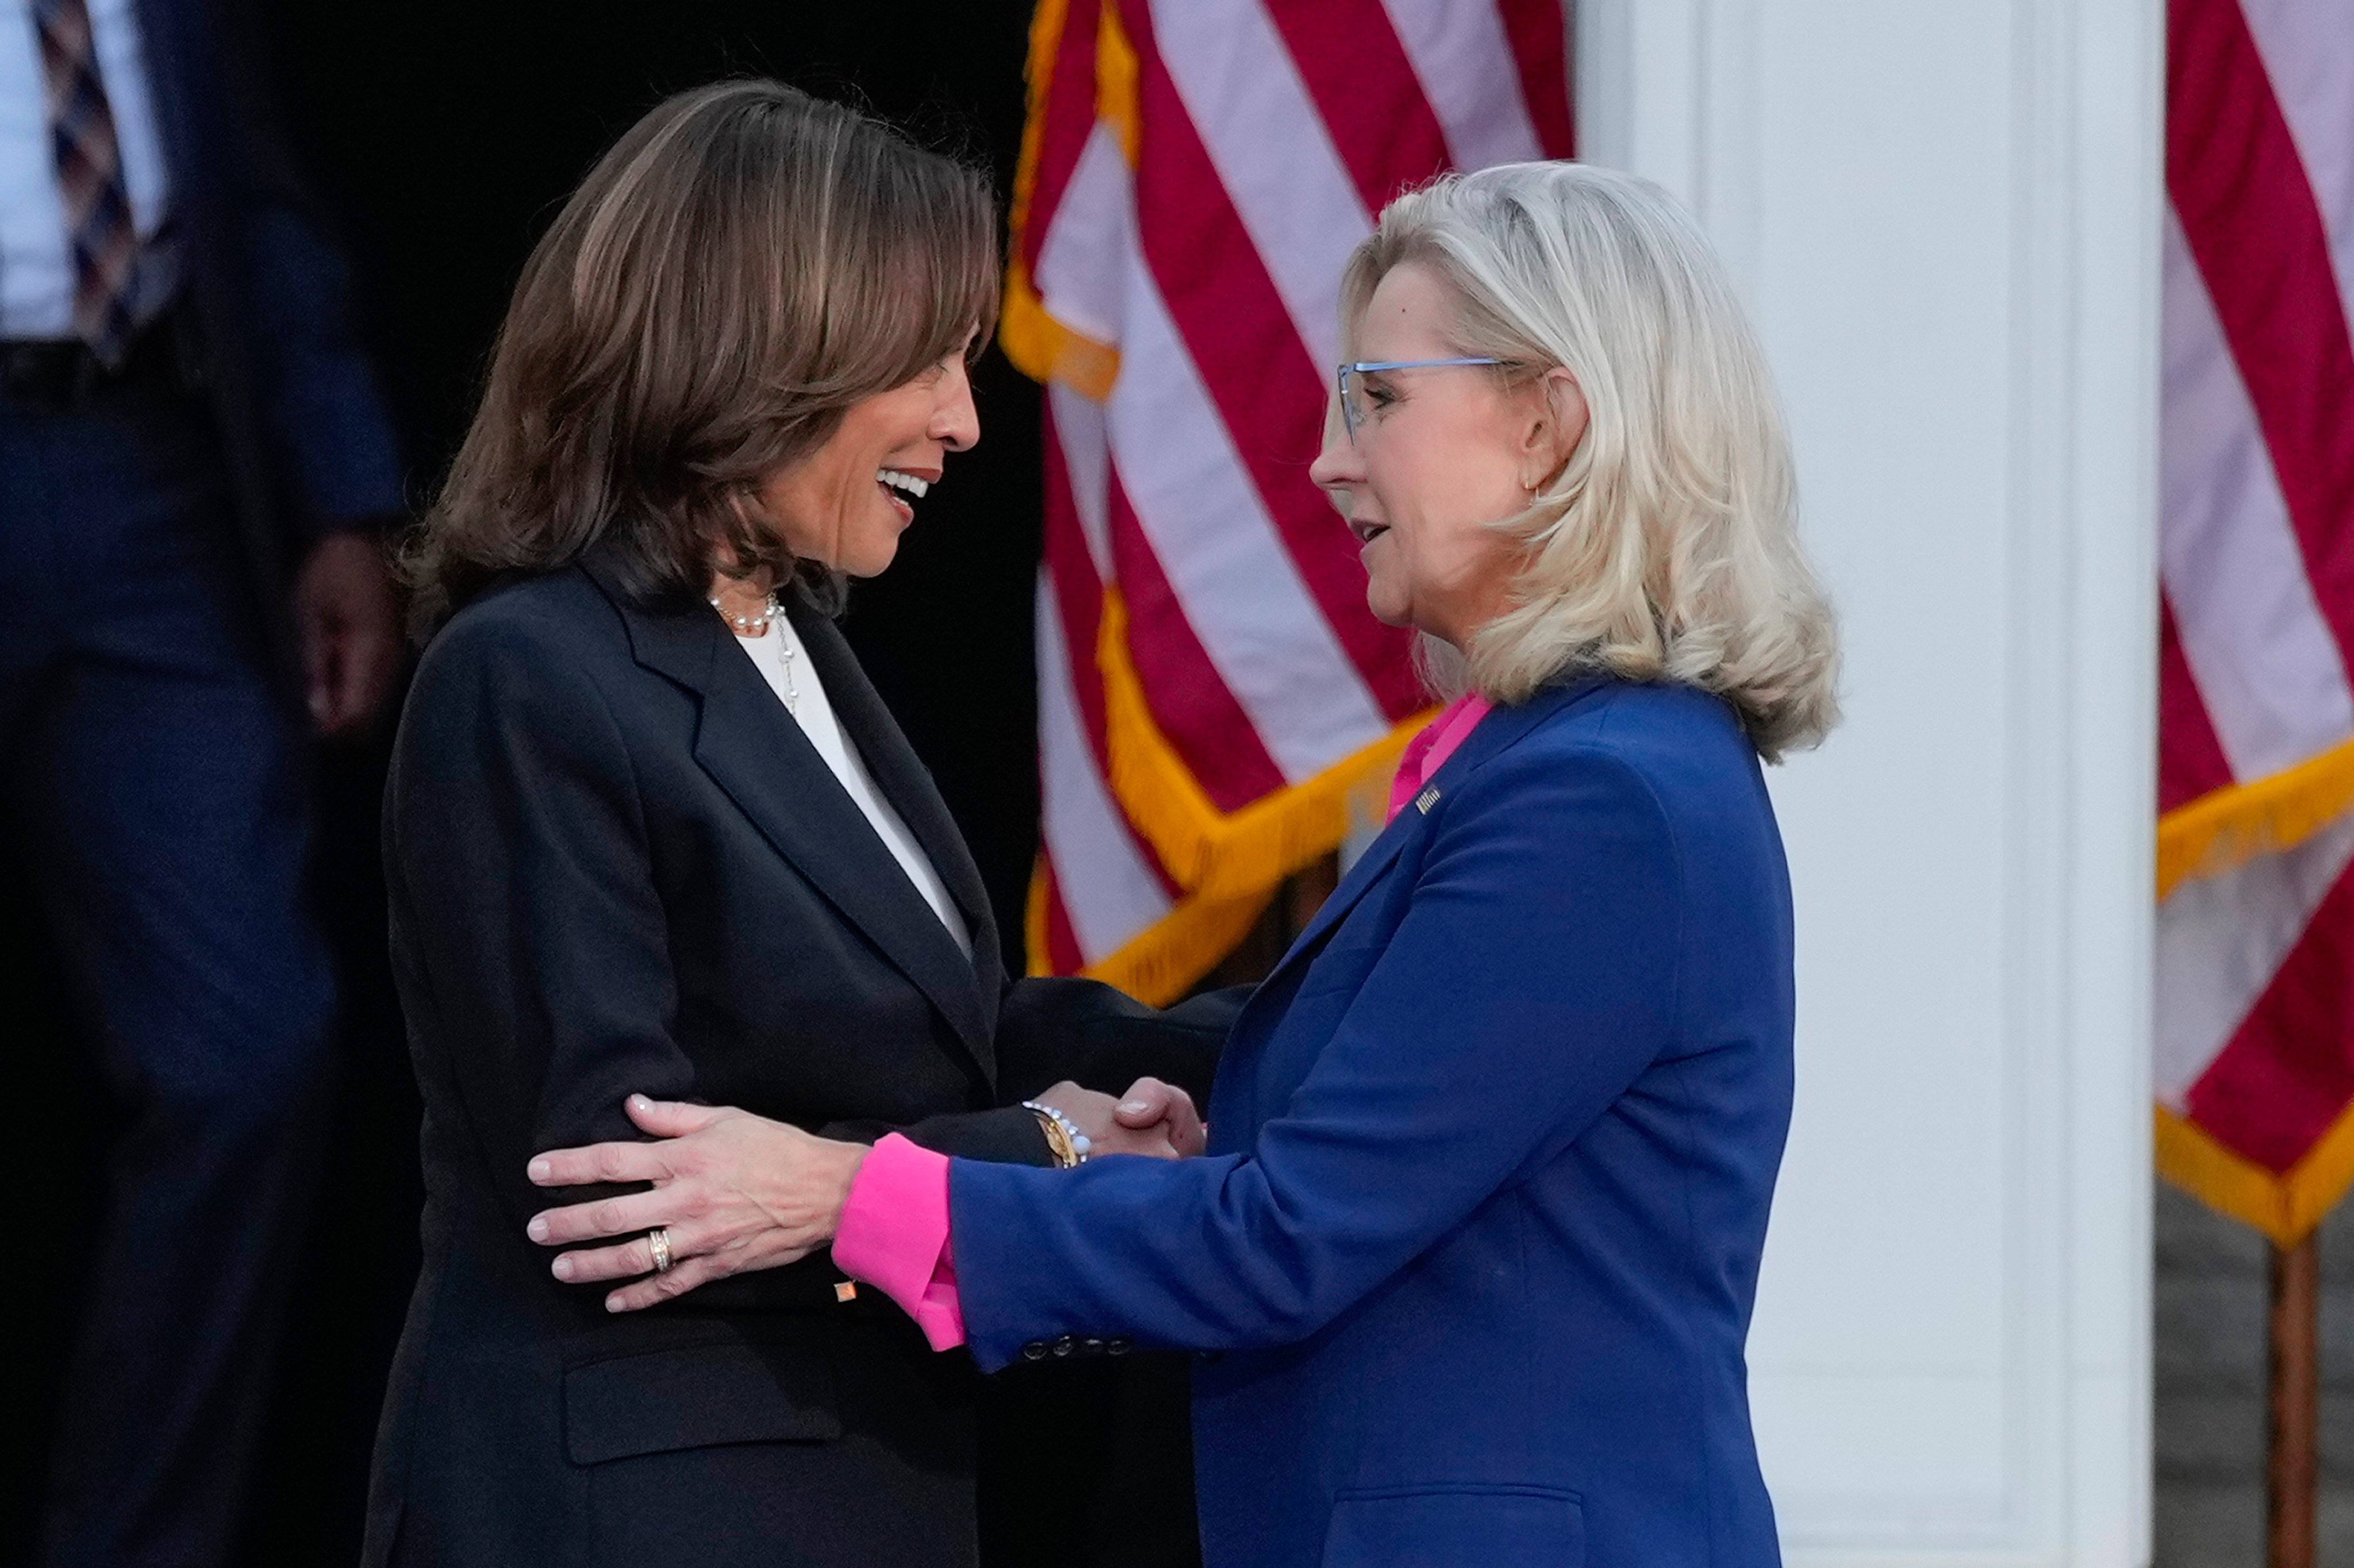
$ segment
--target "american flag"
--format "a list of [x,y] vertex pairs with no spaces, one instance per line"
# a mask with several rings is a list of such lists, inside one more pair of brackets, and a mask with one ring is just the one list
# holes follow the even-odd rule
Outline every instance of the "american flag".
[[1044,840],[1027,932],[1034,970],[1094,973],[1154,1001],[1182,991],[1248,931],[1282,878],[1335,848],[1347,830],[1351,795],[1388,771],[1424,706],[1405,635],[1371,620],[1354,544],[1309,477],[1341,353],[1337,290],[1343,262],[1393,195],[1443,171],[1571,154],[1566,21],[1561,0],[1040,0],[1031,31],[1030,98],[1001,340],[1014,363],[1047,386],[1044,559],[1037,603]]
[[2155,1059],[2159,1169],[2218,1208],[2293,1245],[2339,1200],[2354,1173],[2354,362],[2347,302],[2354,296],[2354,22],[2343,7],[2296,0],[2170,0],[2163,332],[2159,869]]

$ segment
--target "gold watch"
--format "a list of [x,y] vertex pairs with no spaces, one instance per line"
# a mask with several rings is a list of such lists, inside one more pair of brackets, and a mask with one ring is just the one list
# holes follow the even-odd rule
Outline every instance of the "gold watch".
[[1063,1114],[1050,1107],[1035,1102],[1023,1102],[1023,1107],[1036,1116],[1056,1167],[1060,1169],[1071,1169],[1086,1161],[1090,1152],[1090,1140]]

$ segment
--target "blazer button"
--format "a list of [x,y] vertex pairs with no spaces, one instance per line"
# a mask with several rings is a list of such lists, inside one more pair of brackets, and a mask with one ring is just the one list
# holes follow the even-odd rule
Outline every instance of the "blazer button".
[[1024,1360],[1034,1361],[1044,1359],[1049,1353],[1048,1346],[1043,1341],[1033,1341],[1024,1345],[1021,1352]]
[[1066,1358],[1072,1354],[1076,1346],[1076,1341],[1073,1336],[1066,1335],[1056,1340],[1051,1346],[1051,1353],[1057,1358]]

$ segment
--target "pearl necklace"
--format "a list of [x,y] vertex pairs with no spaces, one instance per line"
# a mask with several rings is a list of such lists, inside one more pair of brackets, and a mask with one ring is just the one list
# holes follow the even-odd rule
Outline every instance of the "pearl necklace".
[[[768,596],[761,609],[756,613],[739,616],[729,614],[716,596],[708,599],[706,602],[728,622],[737,636],[748,639],[757,639],[767,634],[772,623],[784,618],[784,609],[774,593]],[[779,634],[778,647],[785,682],[784,701],[790,714],[798,718],[799,692],[793,674],[794,648]]]
[[751,614],[738,616],[728,614],[716,596],[709,597],[706,601],[711,608],[727,620],[739,635],[756,638],[765,633],[772,620],[781,617],[784,611],[776,595],[772,593],[766,598],[762,609]]

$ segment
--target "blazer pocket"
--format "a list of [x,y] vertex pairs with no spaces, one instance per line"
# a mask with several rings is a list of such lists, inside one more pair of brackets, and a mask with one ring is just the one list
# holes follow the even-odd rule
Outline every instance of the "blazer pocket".
[[564,1414],[567,1455],[574,1463],[587,1465],[647,1454],[721,1445],[785,1441],[820,1441],[840,1437],[842,1425],[831,1368],[822,1350],[803,1345],[727,1343],[669,1349],[604,1360],[567,1369],[564,1375]]
[[1455,1568],[1473,1563],[1484,1568],[1581,1568],[1585,1559],[1582,1501],[1577,1492],[1531,1486],[1460,1484],[1344,1490],[1336,1496],[1320,1559],[1321,1568]]

